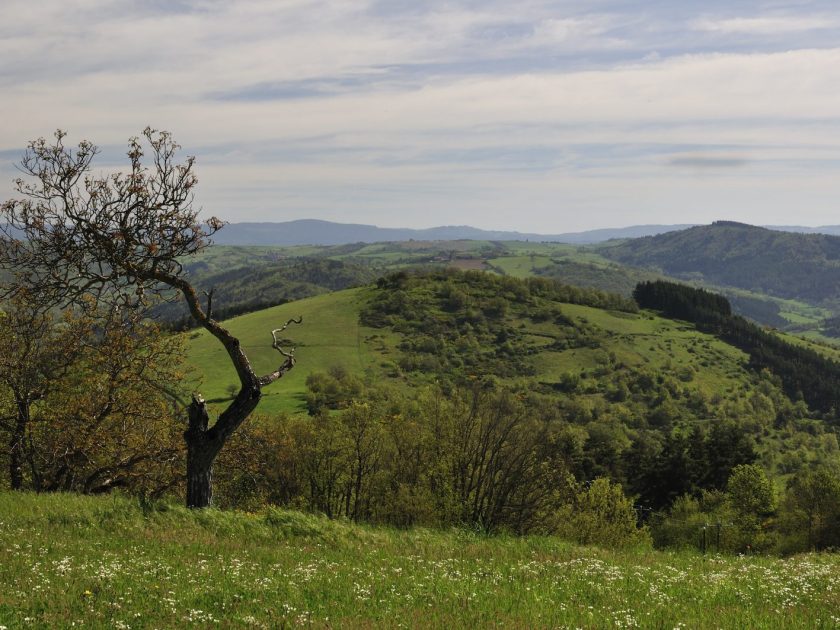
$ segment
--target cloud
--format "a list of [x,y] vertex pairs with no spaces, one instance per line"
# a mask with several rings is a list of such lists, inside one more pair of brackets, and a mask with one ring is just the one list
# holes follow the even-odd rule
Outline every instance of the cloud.
[[[810,13],[732,15],[729,3],[618,3],[610,0],[576,3],[564,0],[387,2],[331,0],[182,1],[177,5],[126,0],[82,0],[78,2],[6,0],[5,12],[15,18],[0,25],[0,139],[0,162],[34,138],[65,127],[74,139],[89,138],[104,146],[105,168],[121,163],[126,139],[148,125],[172,130],[187,152],[198,156],[200,199],[207,212],[243,219],[319,216],[396,224],[473,221],[489,227],[558,231],[631,222],[658,222],[657,216],[679,205],[701,215],[705,206],[730,202],[771,212],[806,190],[815,223],[832,210],[840,191],[837,160],[840,150],[840,53],[834,31],[840,12],[830,3],[807,3]],[[715,191],[697,183],[697,171],[721,181]],[[8,179],[0,182],[0,200],[8,193]]]
[[835,17],[789,16],[757,17],[744,17],[720,19],[701,19],[694,22],[693,27],[698,30],[718,33],[731,34],[776,35],[784,33],[796,33],[827,29],[837,29],[840,25]]
[[685,167],[696,169],[730,169],[744,166],[748,164],[748,160],[738,157],[727,157],[696,155],[672,156],[667,162],[670,166]]

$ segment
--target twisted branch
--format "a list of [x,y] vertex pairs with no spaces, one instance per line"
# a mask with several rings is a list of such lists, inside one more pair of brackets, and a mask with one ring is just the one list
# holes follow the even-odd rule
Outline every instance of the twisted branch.
[[302,324],[302,316],[288,320],[282,327],[271,330],[273,340],[272,347],[287,359],[277,370],[258,379],[259,385],[264,386],[269,384],[282,377],[283,375],[294,367],[296,361],[294,356],[295,348],[291,348],[287,353],[281,346],[278,334],[286,330],[290,324]]

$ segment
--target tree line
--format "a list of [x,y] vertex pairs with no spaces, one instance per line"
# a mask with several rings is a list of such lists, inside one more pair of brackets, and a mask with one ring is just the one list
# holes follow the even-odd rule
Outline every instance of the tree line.
[[729,303],[724,297],[685,285],[663,281],[640,283],[634,292],[634,298],[640,307],[657,310],[670,317],[689,321],[749,354],[751,367],[756,370],[767,369],[780,377],[785,392],[793,399],[804,399],[809,407],[820,412],[833,422],[837,422],[840,411],[840,363],[826,357],[811,348],[787,342],[782,337],[732,313]]

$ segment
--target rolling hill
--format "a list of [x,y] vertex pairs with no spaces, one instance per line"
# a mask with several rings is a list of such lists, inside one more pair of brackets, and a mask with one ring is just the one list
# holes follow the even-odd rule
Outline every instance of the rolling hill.
[[[627,265],[603,256],[600,250],[611,245],[587,246],[543,242],[466,240],[446,241],[422,240],[324,246],[216,246],[183,263],[194,285],[203,290],[216,289],[214,302],[218,315],[226,317],[341,288],[357,285],[392,270],[413,267],[449,267],[490,271],[502,275],[520,278],[537,276],[554,279],[566,284],[603,290],[629,297],[638,282],[672,277],[660,271]],[[727,295],[736,312],[760,323],[821,338],[820,321],[834,314],[835,306],[774,297],[757,291],[722,285],[694,278],[688,281]],[[169,304],[160,308],[157,313],[169,321],[177,320],[184,315],[184,308]],[[322,272],[337,261],[343,264],[330,275]]]
[[[749,377],[743,365],[747,359],[743,353],[681,323],[648,314],[642,315],[559,302],[539,300],[541,307],[550,309],[554,306],[569,317],[559,324],[554,321],[555,313],[546,321],[535,321],[523,313],[506,313],[506,329],[517,329],[530,370],[509,376],[513,379],[533,384],[558,382],[567,372],[598,370],[611,352],[622,365],[657,369],[681,360],[698,374],[690,388],[702,390],[708,398],[718,391],[737,389]],[[227,320],[226,325],[241,341],[258,372],[274,369],[278,354],[271,347],[270,330],[291,317],[303,316],[304,323],[287,331],[291,344],[297,347],[298,366],[266,393],[258,409],[266,413],[305,410],[306,376],[337,365],[371,380],[389,379],[396,384],[416,384],[432,380],[438,375],[431,369],[397,366],[403,353],[399,346],[405,336],[390,329],[361,324],[360,315],[377,291],[369,286],[336,292],[284,304]],[[220,344],[203,329],[190,332],[189,360],[202,384],[204,395],[212,400],[227,400],[227,388],[236,378]]]
[[528,240],[584,244],[599,242],[616,238],[631,238],[684,228],[688,225],[648,225],[601,229],[570,233],[551,234],[524,233],[513,231],[484,230],[468,226],[443,226],[424,229],[394,228],[384,228],[371,225],[338,223],[322,220],[304,219],[277,223],[231,223],[214,237],[215,242],[222,245],[269,245],[282,246],[305,245],[334,245],[364,242],[373,243],[387,241],[432,240]]
[[[274,369],[279,357],[271,347],[270,329],[294,316],[303,315],[303,325],[288,329],[288,344],[297,346],[298,365],[287,376],[267,389],[257,411],[270,416],[307,410],[307,377],[337,368],[375,389],[388,388],[406,395],[429,386],[453,387],[472,382],[498,383],[557,410],[574,435],[575,473],[587,478],[605,474],[628,483],[631,490],[644,495],[646,490],[631,473],[634,461],[651,447],[655,453],[667,448],[668,436],[708,430],[722,421],[737,428],[737,434],[753,440],[764,467],[785,476],[813,461],[834,457],[831,440],[825,439],[835,419],[822,416],[785,394],[782,380],[767,370],[751,369],[749,354],[685,322],[668,319],[649,311],[636,312],[627,300],[595,291],[564,286],[542,279],[520,280],[483,273],[441,270],[419,274],[395,274],[372,286],[340,291],[278,306],[227,320],[226,325],[240,338],[258,372]],[[195,386],[217,407],[228,399],[235,376],[218,342],[202,330],[189,333],[189,361],[194,367]],[[795,340],[836,360],[839,351]]]
[[818,304],[832,304],[840,300],[840,236],[784,232],[727,221],[720,221],[710,225],[631,240],[615,245],[600,247],[599,254],[627,265],[656,269],[675,278],[701,281],[709,284],[741,288],[782,298],[803,300]]
[[[340,223],[313,219],[303,219],[283,222],[231,223],[214,237],[216,243],[222,245],[294,246],[299,245],[335,245],[357,243],[393,242],[415,240],[487,240],[553,242],[573,244],[593,244],[615,239],[639,238],[688,228],[695,224],[655,225],[637,225],[625,227],[605,228],[555,234],[510,231],[488,230],[467,226],[442,226],[423,229],[397,228],[384,228],[372,225]],[[803,233],[840,234],[840,226],[805,227],[801,226],[765,226],[770,229]]]

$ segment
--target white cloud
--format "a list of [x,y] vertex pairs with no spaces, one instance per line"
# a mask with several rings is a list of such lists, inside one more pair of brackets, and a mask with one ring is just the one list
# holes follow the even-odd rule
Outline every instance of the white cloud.
[[836,29],[840,24],[835,17],[822,17],[789,15],[787,16],[746,17],[720,19],[699,19],[693,23],[693,27],[698,30],[729,34],[775,35],[785,33],[794,33],[825,29]]
[[[388,11],[371,2],[321,1],[206,1],[164,15],[144,2],[89,0],[85,3],[7,1],[15,23],[0,25],[0,151],[18,150],[26,141],[60,127],[109,147],[119,147],[148,124],[172,130],[188,153],[198,153],[201,201],[209,211],[253,219],[278,213],[421,225],[439,222],[474,222],[491,227],[557,231],[603,225],[662,221],[668,208],[685,207],[702,217],[705,208],[748,206],[758,214],[784,210],[796,191],[809,190],[810,223],[822,222],[840,193],[836,163],[840,158],[840,48],[812,46],[812,31],[834,25],[835,15],[727,18],[687,16],[650,21],[608,5],[595,12],[564,2],[483,3],[478,10],[461,3],[419,3],[404,11]],[[808,35],[743,52],[739,33],[776,33]],[[7,181],[1,181],[0,199],[8,193]],[[399,207],[415,214],[400,217]]]

